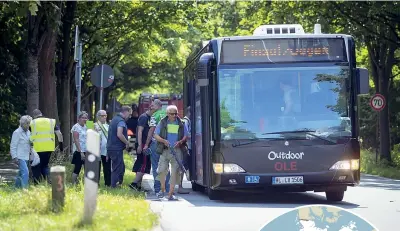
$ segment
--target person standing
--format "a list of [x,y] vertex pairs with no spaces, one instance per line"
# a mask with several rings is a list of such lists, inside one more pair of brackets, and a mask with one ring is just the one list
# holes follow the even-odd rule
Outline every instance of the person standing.
[[[152,115],[151,119],[150,120],[150,125],[149,136],[152,137],[152,141],[150,145],[150,149],[151,153],[150,155],[151,161],[152,174],[154,179],[154,192],[157,196],[159,194],[161,189],[161,185],[159,180],[157,180],[157,170],[159,162],[160,156],[161,155],[156,152],[157,145],[157,141],[153,136],[157,125],[161,120],[162,119],[166,117],[166,113],[162,108],[162,103],[159,99],[155,99],[153,102],[153,106],[155,111]],[[169,191],[169,187],[170,173],[169,171],[166,177],[166,186],[167,194]]]
[[29,183],[29,172],[28,165],[30,157],[31,145],[30,138],[31,132],[29,131],[29,127],[32,120],[30,116],[26,115],[21,117],[19,123],[19,127],[13,132],[10,147],[10,151],[11,157],[14,163],[18,165],[19,169],[18,174],[16,178],[15,185],[18,188],[27,188]]
[[[136,134],[138,119],[138,108],[136,104],[132,104],[132,113],[131,117],[127,120],[128,136],[131,131],[132,136],[128,141],[130,142],[130,146],[128,150],[128,152],[131,152],[133,149],[134,147],[136,150],[136,145],[134,141],[136,140]],[[134,143],[134,145],[131,144]]]
[[100,177],[101,167],[101,162],[103,166],[103,170],[104,180],[105,186],[111,186],[111,161],[107,155],[107,141],[109,126],[106,121],[107,119],[107,114],[105,110],[99,110],[97,113],[97,121],[94,125],[95,130],[100,134],[100,147],[101,161],[99,171],[99,175]]
[[128,149],[129,146],[126,121],[131,117],[132,111],[131,107],[127,106],[121,106],[121,112],[115,116],[111,121],[108,132],[107,147],[107,153],[111,161],[111,187],[114,188],[118,186],[122,185],[125,171],[125,166],[123,157],[123,153],[124,149]]
[[[183,161],[183,154],[186,150],[185,144],[187,139],[188,133],[187,128],[178,116],[178,108],[174,105],[169,105],[166,110],[167,112],[167,117],[163,118],[157,126],[154,137],[157,141],[157,153],[161,154],[157,171],[158,175],[158,179],[161,184],[161,191],[158,195],[158,197],[163,197],[166,190],[165,185],[165,178],[167,174],[169,168],[169,164],[171,164],[171,170],[170,189],[168,193],[168,200],[173,200],[177,199],[173,196],[175,185],[179,184],[181,171],[178,163],[176,159],[179,161]],[[174,148],[174,153],[171,152],[170,147]],[[176,158],[173,156],[176,155]]]
[[55,150],[55,135],[57,135],[60,151],[63,151],[63,137],[59,127],[56,123],[56,120],[44,117],[39,109],[35,109],[32,113],[33,119],[30,125],[31,136],[31,140],[33,143],[34,150],[36,151],[40,158],[40,163],[37,167],[32,173],[35,184],[39,183],[43,178],[44,180],[48,179],[49,171],[49,162],[51,155]]
[[150,155],[147,154],[149,148],[151,144],[151,135],[149,134],[150,126],[150,120],[155,110],[155,102],[152,102],[149,109],[146,112],[139,116],[137,127],[137,133],[136,131],[137,136],[136,149],[137,158],[134,164],[132,171],[136,173],[136,176],[134,180],[130,185],[131,189],[142,190],[141,186],[142,179],[144,175],[150,173],[151,166],[151,162]]
[[[187,152],[183,153],[183,160],[185,168],[189,170],[190,173],[191,171],[191,156],[192,154],[191,149],[192,151],[191,144],[191,123],[190,118],[191,114],[190,109],[190,105],[188,108],[187,106],[186,114],[182,120],[184,123],[188,131],[188,136],[186,144],[187,148]],[[180,194],[187,194],[190,192],[184,189],[182,184],[183,182],[183,178],[184,174],[181,174],[180,182],[178,190],[179,195]],[[188,180],[190,180],[190,176],[187,176]]]
[[71,130],[73,141],[73,155],[71,163],[74,164],[74,169],[72,175],[72,183],[75,184],[77,183],[78,179],[82,166],[84,166],[85,157],[87,149],[86,150],[86,145],[87,131],[86,122],[88,119],[88,115],[89,114],[84,111],[80,111],[78,115],[78,122],[73,126]]

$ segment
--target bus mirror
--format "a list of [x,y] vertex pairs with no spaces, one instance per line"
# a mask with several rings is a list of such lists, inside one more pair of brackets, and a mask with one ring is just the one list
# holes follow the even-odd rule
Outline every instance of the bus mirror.
[[203,87],[208,86],[209,82],[209,78],[208,78],[210,71],[211,67],[211,63],[214,58],[214,54],[212,53],[205,53],[203,54],[202,54],[198,62],[197,67],[197,84],[201,87]]
[[369,92],[369,73],[367,69],[363,68],[357,68],[357,74],[358,90],[358,94],[368,94]]

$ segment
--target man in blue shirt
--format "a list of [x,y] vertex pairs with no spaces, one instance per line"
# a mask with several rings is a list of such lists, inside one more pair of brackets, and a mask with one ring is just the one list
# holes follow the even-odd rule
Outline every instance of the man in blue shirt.
[[111,160],[111,187],[115,188],[117,185],[121,185],[123,181],[125,170],[125,166],[123,156],[123,150],[128,149],[129,145],[128,141],[126,120],[130,118],[132,111],[131,107],[127,106],[122,106],[121,112],[114,117],[111,122],[109,128],[108,132],[107,147],[107,154]]
[[178,116],[178,108],[174,105],[169,105],[166,110],[167,116],[160,121],[156,128],[155,132],[154,137],[157,141],[157,148],[156,152],[161,154],[159,161],[158,167],[157,171],[158,175],[157,177],[161,184],[161,191],[158,195],[158,197],[163,197],[166,191],[165,186],[165,179],[168,172],[169,164],[171,164],[171,168],[170,189],[168,193],[168,199],[173,200],[177,199],[173,196],[175,185],[179,184],[181,171],[178,163],[169,148],[171,146],[173,147],[178,160],[181,161],[183,160],[183,152],[187,151],[185,145],[188,135],[188,131],[185,125]]

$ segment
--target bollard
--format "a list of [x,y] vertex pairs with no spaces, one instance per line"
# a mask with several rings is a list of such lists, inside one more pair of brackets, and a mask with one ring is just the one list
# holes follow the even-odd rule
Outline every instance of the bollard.
[[65,167],[63,166],[52,166],[50,170],[50,176],[52,184],[52,210],[57,213],[63,210],[65,202]]
[[84,204],[83,223],[90,224],[92,221],[93,216],[96,209],[97,202],[98,184],[100,178],[99,171],[99,163],[101,159],[100,156],[100,135],[95,131],[90,128],[87,132],[87,138],[86,142],[87,150],[85,162],[85,168],[84,191]]

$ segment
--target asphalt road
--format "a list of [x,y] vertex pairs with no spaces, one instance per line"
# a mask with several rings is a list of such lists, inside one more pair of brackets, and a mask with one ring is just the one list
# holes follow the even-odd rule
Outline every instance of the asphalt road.
[[[208,199],[207,195],[200,193],[191,191],[190,194],[183,195],[177,194],[180,201],[155,201],[153,196],[148,196],[152,210],[160,215],[160,226],[155,230],[174,231],[185,231],[240,230],[260,230],[264,225],[278,216],[298,206],[313,204],[329,204],[338,206],[349,210],[369,221],[380,231],[398,230],[400,223],[400,180],[394,180],[363,174],[361,184],[357,187],[348,188],[343,201],[338,203],[331,203],[327,202],[324,193],[308,193],[264,194],[259,195],[243,193],[231,195],[225,201],[212,201]],[[149,188],[153,183],[153,179],[151,175],[146,175],[142,186]],[[186,181],[184,185],[185,188],[191,188],[190,183]]]

